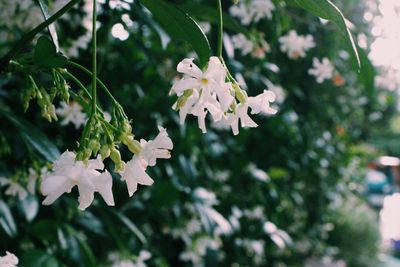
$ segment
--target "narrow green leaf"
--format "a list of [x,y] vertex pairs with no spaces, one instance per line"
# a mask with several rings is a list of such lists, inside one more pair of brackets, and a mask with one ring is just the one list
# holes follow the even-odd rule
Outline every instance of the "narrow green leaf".
[[23,200],[19,202],[19,207],[28,222],[30,222],[35,218],[37,214],[39,209],[39,205],[38,200],[36,196],[29,195],[28,197],[27,197]]
[[2,200],[0,200],[0,225],[9,237],[13,237],[16,236],[17,232],[17,228],[13,217],[8,207],[4,201]]
[[41,130],[37,128],[32,124],[25,120],[17,117],[13,114],[3,108],[0,108],[0,114],[3,113],[4,117],[10,121],[15,127],[19,132],[19,133],[25,142],[34,149],[40,154],[48,161],[54,161],[59,157],[60,153],[58,149],[46,136]]
[[131,220],[123,214],[119,212],[111,211],[131,232],[137,236],[140,241],[144,244],[148,242],[143,234]]
[[367,92],[370,97],[373,97],[373,93],[375,88],[375,83],[374,85],[375,79],[375,69],[368,57],[367,53],[363,49],[358,47],[359,54],[361,62],[361,66],[359,75],[358,76],[359,80],[364,86]]
[[[49,32],[54,45],[55,45],[57,53],[59,50],[59,46],[58,37],[55,26],[54,24],[51,24],[47,26]],[[45,0],[37,0],[42,13],[45,20],[48,20],[50,16],[47,4]]]
[[205,65],[208,61],[210,54],[210,46],[207,38],[204,33],[198,25],[193,19],[178,8],[177,7],[162,0],[141,0],[140,2],[153,14],[154,18],[165,30],[168,34],[175,38],[187,41],[193,48],[197,54],[202,65]]
[[358,51],[351,33],[349,29],[346,24],[346,20],[341,11],[329,0],[294,0],[299,6],[316,16],[331,21],[338,26],[344,37],[346,42],[350,49],[350,52],[357,62],[358,68],[362,67],[361,66],[360,59],[358,53]]

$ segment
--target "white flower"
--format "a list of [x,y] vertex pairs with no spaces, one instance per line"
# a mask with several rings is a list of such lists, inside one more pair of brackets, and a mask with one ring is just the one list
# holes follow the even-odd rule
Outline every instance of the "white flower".
[[254,97],[248,97],[247,101],[250,108],[252,109],[251,114],[257,114],[261,112],[272,115],[277,113],[277,110],[271,107],[270,104],[271,103],[275,101],[276,97],[274,93],[274,92],[268,90],[264,90],[264,92]]
[[241,53],[243,56],[248,54],[252,52],[254,48],[254,45],[252,41],[248,39],[247,38],[244,34],[240,33],[239,34],[233,35],[232,38],[232,43],[234,48],[242,51],[241,52]]
[[27,189],[30,194],[35,194],[36,186],[37,179],[38,177],[35,170],[33,168],[29,168],[28,172],[29,172],[28,178],[28,182]]
[[251,1],[244,1],[232,6],[229,11],[232,16],[236,17],[240,20],[243,25],[248,25],[252,22],[257,22],[265,17],[272,19],[272,13],[275,9],[275,7],[271,0],[253,0]]
[[230,83],[226,83],[225,80],[226,70],[220,61],[217,57],[211,57],[208,64],[207,68],[203,73],[193,62],[193,58],[189,59],[185,59],[180,62],[177,67],[178,72],[185,74],[183,78],[175,82],[171,90],[179,96],[184,96],[185,91],[191,90],[191,93],[188,99],[183,106],[180,115],[181,123],[183,123],[186,116],[189,113],[198,117],[198,123],[203,132],[206,132],[205,119],[207,112],[210,112],[214,120],[217,121],[221,119],[223,112],[227,111],[234,98],[229,92]]
[[315,43],[313,37],[310,35],[305,36],[303,35],[298,35],[296,31],[292,30],[287,34],[279,38],[279,41],[281,44],[280,48],[282,52],[286,52],[289,58],[293,59],[297,59],[300,57],[305,57],[307,51],[312,48],[315,47]]
[[268,90],[269,90],[275,94],[275,102],[278,104],[280,104],[284,102],[286,95],[284,90],[280,85],[276,85],[271,83],[271,84],[268,85]]
[[61,102],[59,107],[56,110],[57,115],[63,118],[62,122],[61,120],[61,125],[66,125],[70,123],[74,124],[75,128],[77,129],[79,128],[86,123],[87,119],[87,118],[86,114],[82,111],[82,107],[79,103],[75,102],[70,102],[70,105],[65,102]]
[[1,257],[0,258],[0,267],[16,267],[19,261],[17,257],[13,254],[7,251],[6,250],[6,255]]
[[272,11],[276,10],[275,9],[275,7],[272,1],[270,0],[254,0],[252,1],[251,2],[251,6],[254,18],[253,16],[253,20],[256,22],[257,22],[265,17],[266,17],[269,19],[273,18],[272,17]]
[[14,196],[18,196],[20,201],[26,198],[28,194],[27,190],[18,183],[18,182],[11,179],[8,179],[4,177],[0,177],[0,186],[3,187],[8,186],[7,190],[5,192],[6,195]]
[[157,158],[162,158],[166,159],[170,158],[170,151],[173,147],[172,141],[169,137],[165,129],[161,127],[158,128],[160,132],[154,140],[146,141],[142,139],[140,143],[142,148],[138,154],[134,155],[132,159],[127,163],[123,171],[119,173],[122,175],[120,179],[126,181],[128,190],[129,196],[133,195],[137,189],[138,184],[143,185],[149,186],[153,184],[153,180],[146,172],[147,166],[155,166]]
[[152,258],[150,257],[152,256],[150,252],[146,250],[141,250],[139,253],[138,257],[134,265],[134,267],[146,267],[145,261],[146,261]]
[[318,83],[322,83],[324,80],[332,78],[334,73],[334,67],[331,62],[327,58],[323,58],[321,62],[318,58],[313,58],[313,68],[309,69],[308,72],[311,75],[315,76]]
[[42,194],[46,196],[43,202],[44,205],[50,205],[60,196],[65,193],[70,193],[73,186],[78,186],[79,196],[79,209],[84,210],[93,202],[94,196],[94,192],[98,192],[109,206],[114,206],[114,201],[112,191],[112,179],[111,175],[108,171],[100,172],[104,167],[104,165],[100,158],[89,160],[87,164],[81,161],[77,161],[75,153],[66,151],[54,163],[53,171],[44,176],[41,185]]

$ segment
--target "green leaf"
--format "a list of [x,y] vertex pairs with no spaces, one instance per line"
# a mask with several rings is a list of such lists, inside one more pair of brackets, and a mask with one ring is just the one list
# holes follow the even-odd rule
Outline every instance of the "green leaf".
[[13,217],[6,203],[2,200],[0,200],[0,225],[8,236],[11,237],[12,237],[16,236],[17,232],[17,230],[15,222]]
[[[215,25],[218,25],[218,13],[217,9],[206,5],[195,3],[188,3],[180,6],[180,8],[195,18],[197,18],[202,21],[207,21]],[[238,33],[242,33],[248,36],[250,34],[247,28],[244,27],[234,19],[228,14],[224,13],[223,16],[223,22],[224,28]]]
[[330,21],[337,25],[343,34],[347,44],[350,48],[350,52],[355,59],[359,69],[361,66],[360,59],[358,53],[358,51],[350,31],[346,24],[346,20],[341,11],[329,0],[294,0],[299,6],[316,16]]
[[10,112],[0,107],[0,113],[3,113],[5,118],[7,119],[16,127],[24,141],[44,157],[47,161],[54,161],[59,157],[60,153],[58,149],[46,136],[42,131],[29,122],[15,116]]
[[162,0],[141,0],[140,2],[153,14],[154,18],[165,30],[170,35],[175,38],[184,40],[190,43],[199,58],[200,62],[203,66],[207,63],[210,55],[210,46],[207,38],[196,22],[189,16],[175,6]]
[[20,262],[18,266],[23,267],[58,267],[59,265],[58,261],[52,256],[44,251],[35,249],[34,250],[26,251],[28,252],[24,253],[20,259]]
[[38,200],[36,196],[29,195],[28,197],[27,197],[23,200],[19,202],[19,207],[28,222],[31,222],[36,216],[38,212],[39,208]]
[[[59,51],[59,47],[58,36],[54,24],[50,24],[47,28],[48,28],[50,35],[57,52]],[[50,16],[47,4],[45,0],[37,0],[45,20],[48,20]]]
[[374,80],[375,82],[375,69],[368,57],[366,51],[361,48],[358,47],[359,54],[361,62],[361,66],[359,75],[358,76],[359,81],[363,84],[369,96],[369,97],[373,97],[373,95],[375,87]]
[[119,212],[116,212],[112,210],[109,211],[116,216],[133,234],[137,236],[140,241],[144,244],[148,242],[143,234],[131,220],[123,214]]
[[34,59],[35,63],[39,66],[49,68],[64,67],[68,64],[68,59],[63,55],[61,53],[57,53],[56,47],[52,41],[46,37],[44,36],[39,37],[39,38],[35,47],[34,54]]

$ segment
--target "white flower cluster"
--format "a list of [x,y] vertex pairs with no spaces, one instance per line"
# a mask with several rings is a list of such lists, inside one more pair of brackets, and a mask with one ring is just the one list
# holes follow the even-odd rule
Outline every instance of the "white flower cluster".
[[208,112],[210,113],[215,123],[224,126],[231,127],[235,136],[239,133],[239,120],[242,127],[257,127],[258,125],[252,120],[248,114],[248,109],[251,108],[251,114],[257,114],[262,112],[268,114],[274,114],[278,111],[270,107],[270,103],[275,100],[275,96],[273,92],[265,90],[260,95],[253,97],[247,97],[246,91],[243,91],[235,81],[229,82],[227,70],[218,57],[211,57],[204,72],[196,65],[193,62],[194,58],[187,58],[181,61],[177,67],[177,71],[183,74],[183,78],[174,83],[171,92],[175,93],[179,98],[172,108],[179,110],[180,122],[184,123],[187,114],[191,114],[197,117],[199,126],[204,134],[206,131],[205,119]]
[[301,57],[305,57],[307,51],[312,48],[316,45],[312,36],[313,35],[298,35],[296,31],[292,30],[290,31],[286,35],[279,37],[279,41],[281,45],[280,47],[281,51],[287,53],[288,57],[292,59],[297,59]]
[[240,33],[233,36],[232,37],[232,43],[234,48],[240,50],[241,52],[242,57],[251,53],[252,57],[261,59],[265,58],[265,54],[271,51],[270,45],[263,39],[260,39],[259,42],[252,42],[254,41],[248,39],[244,34]]
[[274,3],[270,0],[253,0],[251,1],[243,1],[236,5],[233,5],[229,10],[231,15],[238,18],[243,25],[248,25],[252,22],[257,22],[262,19],[266,17],[271,20],[272,16],[272,13],[275,9]]
[[[50,205],[59,197],[65,193],[69,193],[74,186],[78,186],[79,198],[79,208],[83,210],[90,206],[93,201],[95,192],[98,192],[109,206],[114,206],[114,200],[112,190],[112,177],[110,173],[104,169],[103,159],[99,156],[95,159],[88,160],[87,162],[76,160],[76,155],[74,152],[66,151],[54,163],[53,170],[44,175],[41,185],[42,194],[46,196],[43,205]],[[169,150],[173,149],[173,144],[165,129],[160,127],[158,136],[154,140],[146,141],[142,139],[140,143],[140,150],[128,163],[124,163],[120,172],[122,180],[126,181],[129,194],[130,197],[137,189],[138,184],[143,185],[150,185],[154,182],[146,172],[147,166],[155,166],[157,158],[162,158],[166,159],[170,158],[170,154]],[[114,152],[110,151],[112,157]]]
[[19,261],[17,257],[13,254],[7,251],[5,256],[0,257],[0,267],[16,267]]
[[328,79],[332,79],[334,74],[335,69],[333,65],[328,58],[323,58],[321,62],[318,58],[313,58],[313,68],[309,69],[308,72],[311,75],[315,76],[318,83],[322,83],[323,81]]

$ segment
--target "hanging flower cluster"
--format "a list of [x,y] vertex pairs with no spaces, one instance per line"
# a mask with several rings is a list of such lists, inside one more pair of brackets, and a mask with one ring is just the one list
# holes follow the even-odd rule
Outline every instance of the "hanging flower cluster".
[[162,158],[166,159],[170,158],[170,150],[174,147],[165,129],[160,127],[160,132],[154,140],[146,141],[142,139],[140,143],[131,136],[125,136],[124,143],[128,144],[128,148],[136,152],[130,161],[126,163],[122,161],[119,151],[114,147],[103,147],[101,154],[95,159],[83,160],[79,160],[75,152],[66,151],[54,162],[52,171],[44,175],[41,185],[41,193],[46,196],[43,202],[44,205],[50,205],[64,193],[70,193],[74,186],[78,186],[79,196],[79,209],[84,210],[90,206],[94,199],[94,193],[98,192],[109,206],[114,206],[114,200],[112,190],[112,176],[104,167],[103,160],[109,156],[115,163],[115,170],[121,174],[121,179],[126,181],[129,194],[130,197],[137,189],[138,184],[150,186],[154,182],[146,172],[147,166],[155,166],[157,158]]
[[171,91],[177,95],[178,99],[172,108],[179,110],[180,122],[184,123],[187,114],[191,114],[197,117],[199,127],[204,134],[206,132],[205,117],[209,111],[214,122],[222,125],[231,127],[235,136],[239,133],[239,120],[242,127],[257,127],[258,125],[252,120],[248,114],[248,109],[251,108],[251,114],[257,114],[261,112],[268,114],[274,114],[278,111],[270,107],[270,103],[275,100],[275,96],[273,92],[266,90],[258,96],[252,97],[248,97],[246,92],[240,88],[239,84],[234,80],[218,57],[211,57],[205,70],[203,71],[193,63],[194,58],[181,60],[177,67],[177,71],[183,74],[183,78],[174,83]]

